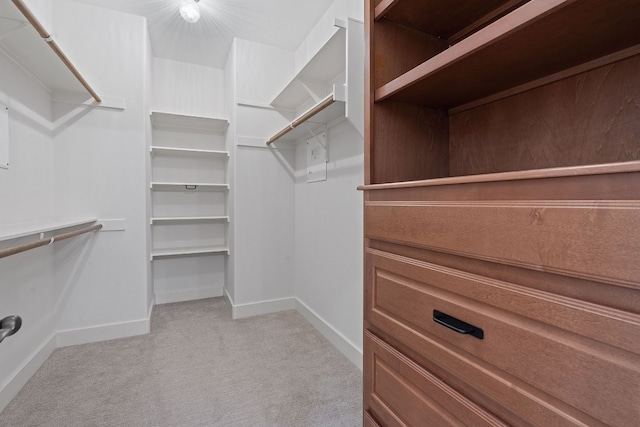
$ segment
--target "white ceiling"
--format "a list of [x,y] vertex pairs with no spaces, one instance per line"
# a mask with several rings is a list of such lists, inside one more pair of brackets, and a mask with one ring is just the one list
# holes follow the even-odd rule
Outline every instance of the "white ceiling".
[[147,18],[154,56],[217,68],[224,68],[228,52],[234,37],[263,43],[289,49],[295,49],[334,0],[200,0],[201,18],[196,24],[189,24],[181,18],[178,10],[181,0],[74,0],[78,2],[143,16]]

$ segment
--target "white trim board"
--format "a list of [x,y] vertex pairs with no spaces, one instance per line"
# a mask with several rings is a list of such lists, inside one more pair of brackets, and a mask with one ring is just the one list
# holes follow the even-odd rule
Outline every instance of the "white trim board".
[[193,300],[223,296],[224,285],[218,285],[213,287],[203,288],[195,288],[176,291],[155,293],[155,304],[159,305],[169,303],[189,301]]
[[330,324],[304,303],[295,297],[296,303],[296,310],[310,323],[344,355],[357,367],[362,371],[363,367],[363,351]]
[[0,388],[0,412],[2,412],[5,408],[26,384],[29,380],[45,362],[50,356],[56,348],[56,335],[54,332],[50,338],[25,361],[9,381]]
[[300,313],[308,322],[326,338],[346,357],[357,367],[361,370],[363,369],[363,351],[314,311],[296,297],[242,304],[236,305],[225,288],[224,293],[224,297],[231,310],[232,318],[236,319],[294,309]]
[[122,322],[108,324],[91,327],[58,331],[56,336],[57,348],[89,343],[98,342],[146,334],[150,332],[152,310],[149,310],[148,317],[144,319]]
[[286,298],[269,300],[243,304],[235,304],[225,289],[225,297],[231,308],[232,316],[233,320],[237,319],[272,313],[289,310],[292,310],[296,308],[295,298]]

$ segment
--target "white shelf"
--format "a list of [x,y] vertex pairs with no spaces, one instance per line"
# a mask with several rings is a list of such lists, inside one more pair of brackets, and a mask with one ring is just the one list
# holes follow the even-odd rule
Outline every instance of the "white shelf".
[[61,93],[88,94],[87,90],[57,55],[33,26],[27,22],[27,19],[10,0],[2,0],[0,4],[0,50],[29,73],[33,77],[51,91],[54,96]]
[[230,250],[226,247],[207,247],[197,248],[179,248],[163,249],[153,250],[151,254],[151,261],[158,258],[169,257],[187,256],[196,255],[219,254],[223,254],[228,255]]
[[308,138],[312,137],[312,133],[315,134],[323,130],[331,123],[345,117],[346,108],[345,104],[343,87],[334,87],[333,93],[324,98],[319,102],[297,117],[280,131],[266,141],[267,145],[279,140],[290,141],[297,141],[306,136]]
[[28,222],[11,224],[0,226],[0,241],[4,241],[33,235],[41,233],[45,233],[93,223],[97,221],[97,218],[84,218],[80,219],[56,219],[52,220]]
[[185,115],[165,112],[153,111],[151,114],[151,122],[154,127],[168,128],[182,130],[194,130],[206,132],[219,133],[226,131],[228,124],[228,120],[223,118],[208,117]]
[[[170,182],[151,182],[150,185],[151,190],[156,191],[229,191],[229,184],[198,183]],[[193,186],[197,187],[194,189],[186,188],[189,187],[193,187]]]
[[229,222],[229,216],[183,216],[179,217],[151,217],[151,224],[158,224],[165,223],[169,224],[174,223],[203,222]]
[[271,102],[271,105],[278,109],[295,110],[309,100],[311,97],[309,90],[313,92],[318,90],[317,85],[324,89],[345,71],[346,63],[346,30],[343,28],[336,28],[335,32],[327,42],[316,54],[293,78],[279,93]]
[[152,155],[159,155],[182,156],[194,156],[198,155],[220,157],[229,157],[229,152],[227,151],[214,150],[194,149],[175,147],[151,146],[150,151]]

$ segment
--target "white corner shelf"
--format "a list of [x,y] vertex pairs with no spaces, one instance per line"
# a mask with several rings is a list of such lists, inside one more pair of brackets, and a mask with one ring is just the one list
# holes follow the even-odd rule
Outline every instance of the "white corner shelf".
[[153,155],[183,156],[203,156],[222,157],[229,158],[229,152],[227,151],[214,150],[196,149],[174,147],[154,146],[150,146],[150,153]]
[[152,225],[155,224],[171,224],[184,223],[207,222],[224,222],[228,223],[230,220],[228,216],[182,216],[178,217],[152,217],[150,221]]
[[24,15],[11,0],[0,1],[0,50],[42,85],[49,89],[54,97],[58,94],[70,95],[68,94],[86,94],[96,99],[91,105],[101,105],[102,100],[95,92],[65,54],[52,35],[41,24],[33,13],[23,3]]
[[153,261],[154,259],[170,257],[180,257],[198,255],[213,255],[217,254],[224,255],[228,255],[230,250],[226,247],[203,247],[199,248],[195,247],[191,248],[179,248],[161,249],[153,250],[151,254],[150,260]]
[[0,226],[0,242],[43,233],[51,232],[73,227],[95,223],[98,218],[77,218],[75,219],[58,219],[19,223],[11,224]]
[[299,114],[296,118],[268,139],[265,144],[269,145],[278,140],[297,141],[306,136],[310,137],[345,118],[349,119],[360,133],[364,134],[364,24],[349,18],[347,21],[336,20],[334,31],[326,42],[319,50],[293,77],[270,103],[272,107],[286,115],[295,112]]
[[297,141],[305,136],[312,137],[312,133],[315,134],[323,130],[330,124],[345,117],[346,109],[344,95],[344,87],[335,86],[332,93],[298,116],[286,126],[266,141],[267,146],[278,140],[291,141]]
[[[152,191],[185,191],[189,192],[202,191],[216,191],[223,192],[229,190],[229,184],[197,183],[171,182],[151,182],[150,187]],[[189,187],[195,187],[197,188],[186,188]]]
[[165,128],[187,131],[197,131],[217,133],[222,133],[226,131],[229,123],[227,119],[223,118],[196,116],[156,111],[151,111],[151,122],[154,127]]
[[270,103],[275,109],[296,110],[312,97],[310,91],[316,93],[316,95],[340,76],[346,70],[346,29],[338,27],[332,36],[325,44],[277,95]]

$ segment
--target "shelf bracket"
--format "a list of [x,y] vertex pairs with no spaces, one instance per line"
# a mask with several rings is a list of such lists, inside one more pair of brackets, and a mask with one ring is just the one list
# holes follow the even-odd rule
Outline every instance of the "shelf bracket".
[[[315,140],[322,146],[326,153],[327,148],[325,143],[315,134],[307,124],[303,124],[303,125]],[[325,124],[322,130],[322,132],[326,132],[328,128],[326,124]]]

